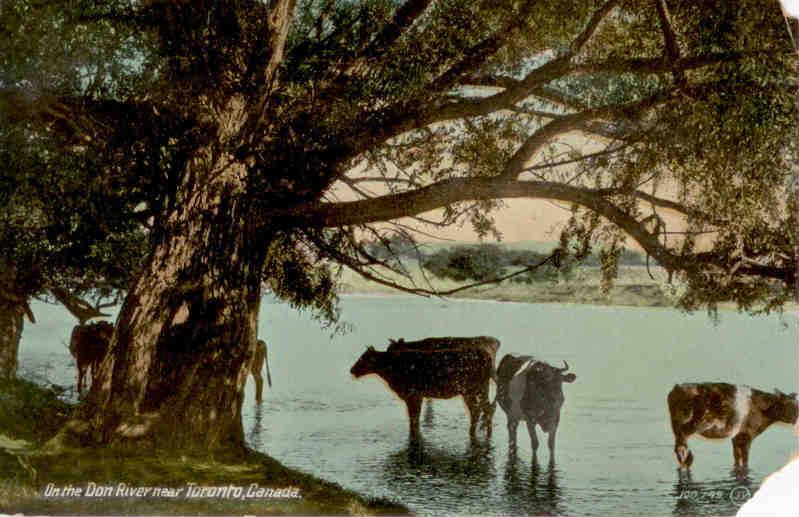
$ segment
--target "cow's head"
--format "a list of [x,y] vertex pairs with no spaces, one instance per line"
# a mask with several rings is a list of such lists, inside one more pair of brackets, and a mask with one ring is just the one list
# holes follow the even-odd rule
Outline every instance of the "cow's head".
[[526,410],[531,411],[538,419],[551,419],[556,417],[564,401],[562,386],[564,382],[570,383],[576,381],[576,375],[572,373],[564,373],[570,368],[564,360],[564,367],[558,368],[543,362],[536,362],[528,372],[527,377],[529,399],[524,405]]
[[380,354],[373,346],[369,346],[366,350],[353,366],[350,371],[353,376],[357,378],[368,374],[375,373],[377,370]]
[[775,389],[776,400],[769,410],[774,416],[774,418],[784,423],[795,424],[799,415],[799,406],[797,400],[797,393],[786,394],[777,389]]

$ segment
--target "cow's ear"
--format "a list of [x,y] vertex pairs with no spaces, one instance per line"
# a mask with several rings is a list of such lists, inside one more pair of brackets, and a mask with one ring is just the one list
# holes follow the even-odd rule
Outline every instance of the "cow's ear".
[[371,351],[371,352],[375,351],[375,350],[374,346],[368,346],[367,349],[367,351]]
[[391,338],[389,338],[389,343],[391,344],[395,344],[398,342],[395,339]]
[[577,376],[573,373],[569,373],[567,374],[562,376],[563,382],[566,382],[571,383],[575,381]]

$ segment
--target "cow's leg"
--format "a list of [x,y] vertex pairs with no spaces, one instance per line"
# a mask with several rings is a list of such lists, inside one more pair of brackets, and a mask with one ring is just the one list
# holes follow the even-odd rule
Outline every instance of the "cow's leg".
[[555,464],[555,447],[557,430],[557,426],[554,426],[548,435],[549,460],[550,467]]
[[517,430],[519,422],[518,420],[514,419],[508,414],[507,421],[507,425],[509,436],[509,445],[511,449],[515,451],[517,443]]
[[745,469],[748,465],[748,456],[751,443],[751,439],[747,433],[739,433],[732,440],[735,466],[736,468]]
[[687,446],[686,437],[681,434],[675,436],[675,445],[674,449],[678,464],[680,468],[689,468],[693,462],[693,454]]
[[410,434],[413,439],[418,439],[420,436],[420,416],[422,401],[422,397],[416,396],[411,396],[405,399],[409,417]]
[[483,427],[487,438],[491,438],[493,427],[493,418],[495,407],[491,402],[489,396],[488,385],[486,385],[484,392],[481,393],[481,397],[480,404],[482,408]]
[[537,465],[537,451],[539,444],[535,427],[536,423],[529,418],[526,419],[526,423],[528,431],[530,437],[530,441],[532,450],[532,463]]
[[479,400],[478,396],[472,395],[464,395],[464,400],[468,409],[470,418],[469,435],[472,441],[476,441],[476,430],[478,422],[480,418],[482,404]]
[[687,437],[694,433],[696,429],[696,424],[693,420],[681,422],[678,418],[672,415],[671,422],[673,432],[675,439],[675,443],[674,450],[677,461],[680,468],[689,468],[693,461],[693,455],[687,445]]
[[262,402],[263,386],[263,378],[260,371],[253,370],[251,373],[255,381],[256,387],[256,402],[260,404]]

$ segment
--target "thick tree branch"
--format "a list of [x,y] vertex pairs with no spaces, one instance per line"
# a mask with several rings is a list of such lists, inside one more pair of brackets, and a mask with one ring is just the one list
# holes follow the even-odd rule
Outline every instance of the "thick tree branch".
[[50,291],[57,300],[82,324],[90,319],[98,317],[106,317],[110,315],[101,312],[87,302],[71,294],[68,290],[61,288],[51,288]]
[[293,16],[296,0],[274,0],[269,3],[269,7],[267,28],[268,32],[266,41],[267,43],[265,51],[269,57],[266,65],[264,69],[262,79],[265,85],[270,84],[278,67],[283,60],[286,39]]
[[[607,192],[546,181],[500,181],[496,178],[455,178],[441,181],[421,189],[364,200],[320,205],[301,205],[287,211],[277,211],[271,214],[272,220],[283,220],[290,225],[306,225],[316,227],[330,227],[386,221],[419,214],[456,203],[467,201],[509,198],[535,198],[562,201],[581,206],[593,211],[619,227],[668,271],[698,272],[701,267],[714,262],[712,256],[690,256],[678,255],[661,243],[657,234],[648,231],[640,221],[617,206],[606,197]],[[739,270],[740,272],[785,280],[793,277],[793,269],[788,267],[750,266]]]
[[[664,56],[671,62],[677,62],[680,58],[680,51],[676,33],[674,29],[669,10],[665,0],[655,0],[660,24],[664,37]],[[673,72],[674,80],[678,85],[683,86],[686,84],[686,78],[683,70],[678,69]]]
[[370,59],[380,54],[393,45],[414,23],[424,12],[433,0],[406,0],[406,2],[396,10],[394,17],[370,43],[359,58],[362,59]]
[[667,101],[673,97],[673,91],[667,90],[638,101],[620,105],[614,105],[591,109],[554,119],[540,128],[524,142],[511,159],[499,177],[506,179],[513,179],[523,172],[529,161],[554,137],[579,128],[584,123],[591,120],[616,114],[620,115],[629,112],[641,112]]

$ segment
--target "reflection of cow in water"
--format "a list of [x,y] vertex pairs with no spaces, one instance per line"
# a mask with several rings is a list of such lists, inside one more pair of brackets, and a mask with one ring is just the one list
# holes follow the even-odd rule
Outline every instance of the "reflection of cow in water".
[[[386,381],[391,389],[407,404],[411,436],[415,439],[419,437],[419,416],[423,398],[441,398],[446,399],[462,395],[468,408],[470,419],[469,433],[471,438],[475,439],[477,422],[482,414],[491,415],[491,407],[488,396],[489,384],[493,374],[493,364],[491,355],[486,350],[476,349],[446,349],[431,351],[413,350],[380,352],[370,346],[351,369],[351,374],[357,378],[369,374],[376,374]],[[489,424],[485,429],[490,437],[491,427]]]
[[667,399],[675,441],[675,452],[679,466],[684,469],[690,467],[693,461],[693,454],[687,447],[686,439],[695,434],[712,439],[732,438],[735,467],[744,468],[748,465],[748,454],[752,440],[775,422],[794,424],[799,413],[796,393],[787,395],[776,389],[774,394],[765,392],[746,386],[723,383],[688,383],[674,386]]
[[[78,394],[82,395],[84,382],[87,371],[91,369],[90,377],[92,381],[107,351],[113,332],[113,325],[108,322],[102,321],[92,324],[87,324],[75,326],[72,332],[70,340],[70,352],[75,359],[78,371],[77,378],[77,386]],[[258,340],[250,369],[256,384],[256,402],[261,402],[263,389],[262,366],[266,366],[267,381],[270,388],[272,384],[267,355],[267,344],[262,340]]]
[[84,381],[87,371],[91,369],[90,376],[92,381],[105,355],[113,333],[113,325],[105,320],[95,323],[75,326],[71,334],[69,347],[71,355],[75,358],[77,369],[77,386],[78,396],[82,395]]

